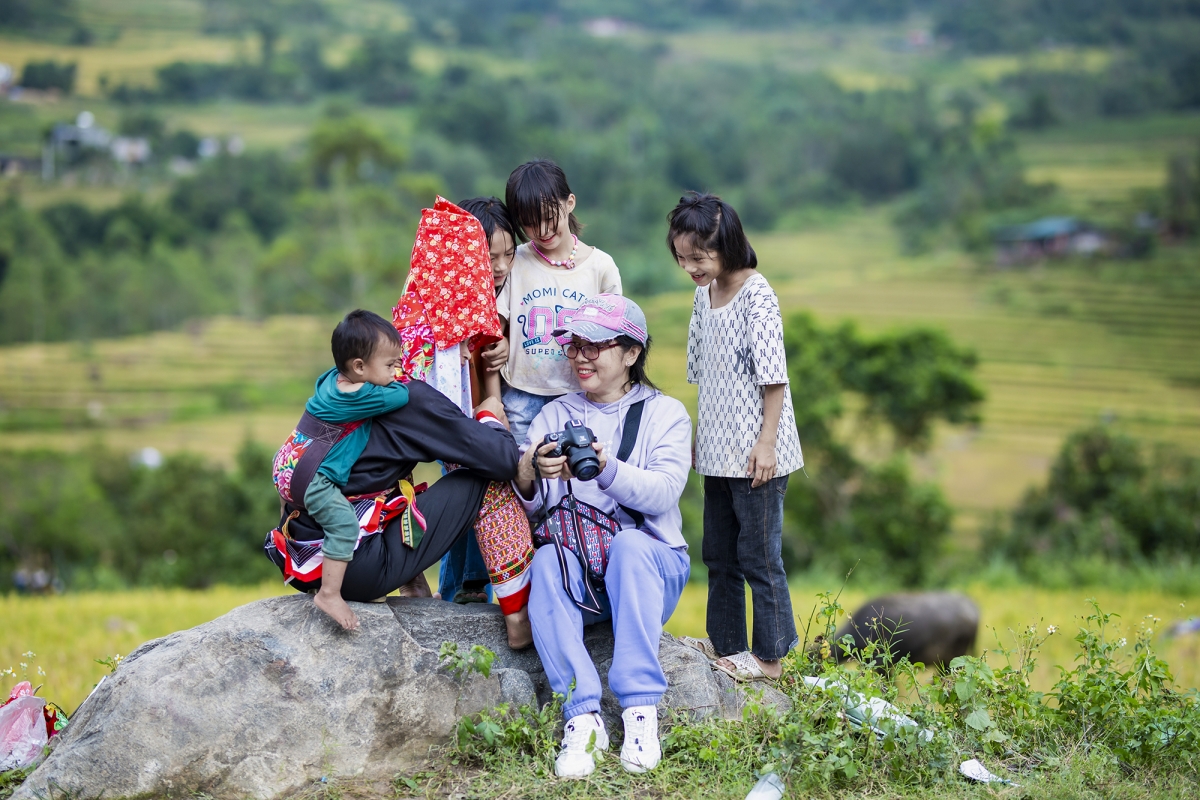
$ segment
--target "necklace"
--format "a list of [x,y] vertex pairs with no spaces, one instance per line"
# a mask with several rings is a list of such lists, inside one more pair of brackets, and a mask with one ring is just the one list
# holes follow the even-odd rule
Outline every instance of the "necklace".
[[569,257],[565,260],[559,261],[550,259],[547,255],[540,250],[535,243],[531,241],[530,244],[540,257],[550,265],[571,270],[576,267],[575,258],[578,248],[578,239],[576,235],[572,234],[573,245]]

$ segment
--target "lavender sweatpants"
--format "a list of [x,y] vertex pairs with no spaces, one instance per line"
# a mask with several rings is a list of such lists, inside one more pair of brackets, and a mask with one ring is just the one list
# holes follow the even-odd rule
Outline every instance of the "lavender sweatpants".
[[[691,570],[687,552],[674,549],[638,529],[625,529],[613,539],[605,582],[606,594],[600,596],[607,610],[603,615],[584,614],[569,598],[564,590],[559,563],[553,546],[541,546],[533,557],[529,611],[535,645],[553,691],[567,697],[563,711],[564,719],[599,710],[603,685],[583,642],[583,626],[612,619],[615,647],[607,682],[623,708],[658,704],[668,685],[657,656],[662,625],[672,615]],[[576,597],[583,597],[582,569],[576,561],[568,558],[569,584]]]

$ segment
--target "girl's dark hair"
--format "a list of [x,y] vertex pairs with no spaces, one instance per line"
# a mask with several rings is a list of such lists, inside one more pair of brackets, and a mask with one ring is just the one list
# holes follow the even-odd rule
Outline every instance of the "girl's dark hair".
[[498,197],[477,197],[461,201],[457,205],[478,219],[481,224],[489,242],[497,230],[505,231],[511,235],[516,243],[517,237],[512,220],[504,203]]
[[[560,203],[565,202],[572,193],[563,170],[553,161],[546,159],[535,159],[514,169],[507,182],[505,200],[510,216],[516,224],[517,234],[522,242],[528,241],[523,228],[538,230],[546,223],[557,222],[560,211]],[[572,211],[568,220],[570,233],[577,234],[583,229]]]
[[618,335],[615,340],[624,352],[628,352],[633,346],[641,346],[641,351],[634,363],[629,370],[630,382],[635,385],[639,384],[644,385],[653,390],[660,391],[656,385],[650,380],[646,372],[647,359],[652,340],[649,334],[644,345],[628,335]]
[[678,204],[667,216],[669,227],[666,242],[673,257],[678,258],[674,241],[681,236],[689,236],[694,247],[707,252],[716,253],[720,259],[722,270],[734,271],[757,267],[757,256],[747,239],[736,211],[730,205],[713,194],[690,192],[681,198]]
[[399,346],[401,342],[399,334],[392,324],[375,313],[360,308],[347,314],[334,330],[331,340],[332,353],[336,366],[340,372],[347,375],[349,363],[357,358],[367,360],[373,355],[382,340],[387,339]]

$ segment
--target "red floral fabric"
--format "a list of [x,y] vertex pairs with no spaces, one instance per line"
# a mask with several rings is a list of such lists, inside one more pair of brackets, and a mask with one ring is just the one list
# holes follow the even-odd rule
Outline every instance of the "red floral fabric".
[[[410,260],[410,272],[405,291],[417,294],[433,336],[436,349],[442,350],[467,340],[471,349],[499,340],[502,336],[498,318],[487,238],[480,223],[474,216],[438,196],[433,209],[423,210]],[[411,317],[413,309],[402,299],[396,310],[395,317]]]

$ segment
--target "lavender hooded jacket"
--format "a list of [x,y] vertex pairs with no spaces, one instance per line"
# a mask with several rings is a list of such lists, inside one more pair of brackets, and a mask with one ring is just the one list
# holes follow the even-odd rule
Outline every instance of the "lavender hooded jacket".
[[[691,420],[682,402],[641,385],[636,385],[623,398],[608,404],[594,404],[582,392],[565,395],[546,405],[530,425],[527,439],[520,447],[522,454],[535,442],[540,444],[546,433],[562,430],[568,420],[581,420],[604,445],[607,461],[605,468],[594,481],[570,481],[576,497],[616,517],[625,529],[637,527],[632,519],[618,508],[618,503],[640,512],[646,517],[641,529],[673,548],[686,550],[679,503],[691,466]],[[631,404],[646,399],[635,447],[626,462],[619,462],[616,457],[622,439],[624,418]],[[558,479],[542,481],[546,507],[552,507],[565,495],[567,483]],[[531,517],[541,509],[537,492],[531,500],[520,499]]]

